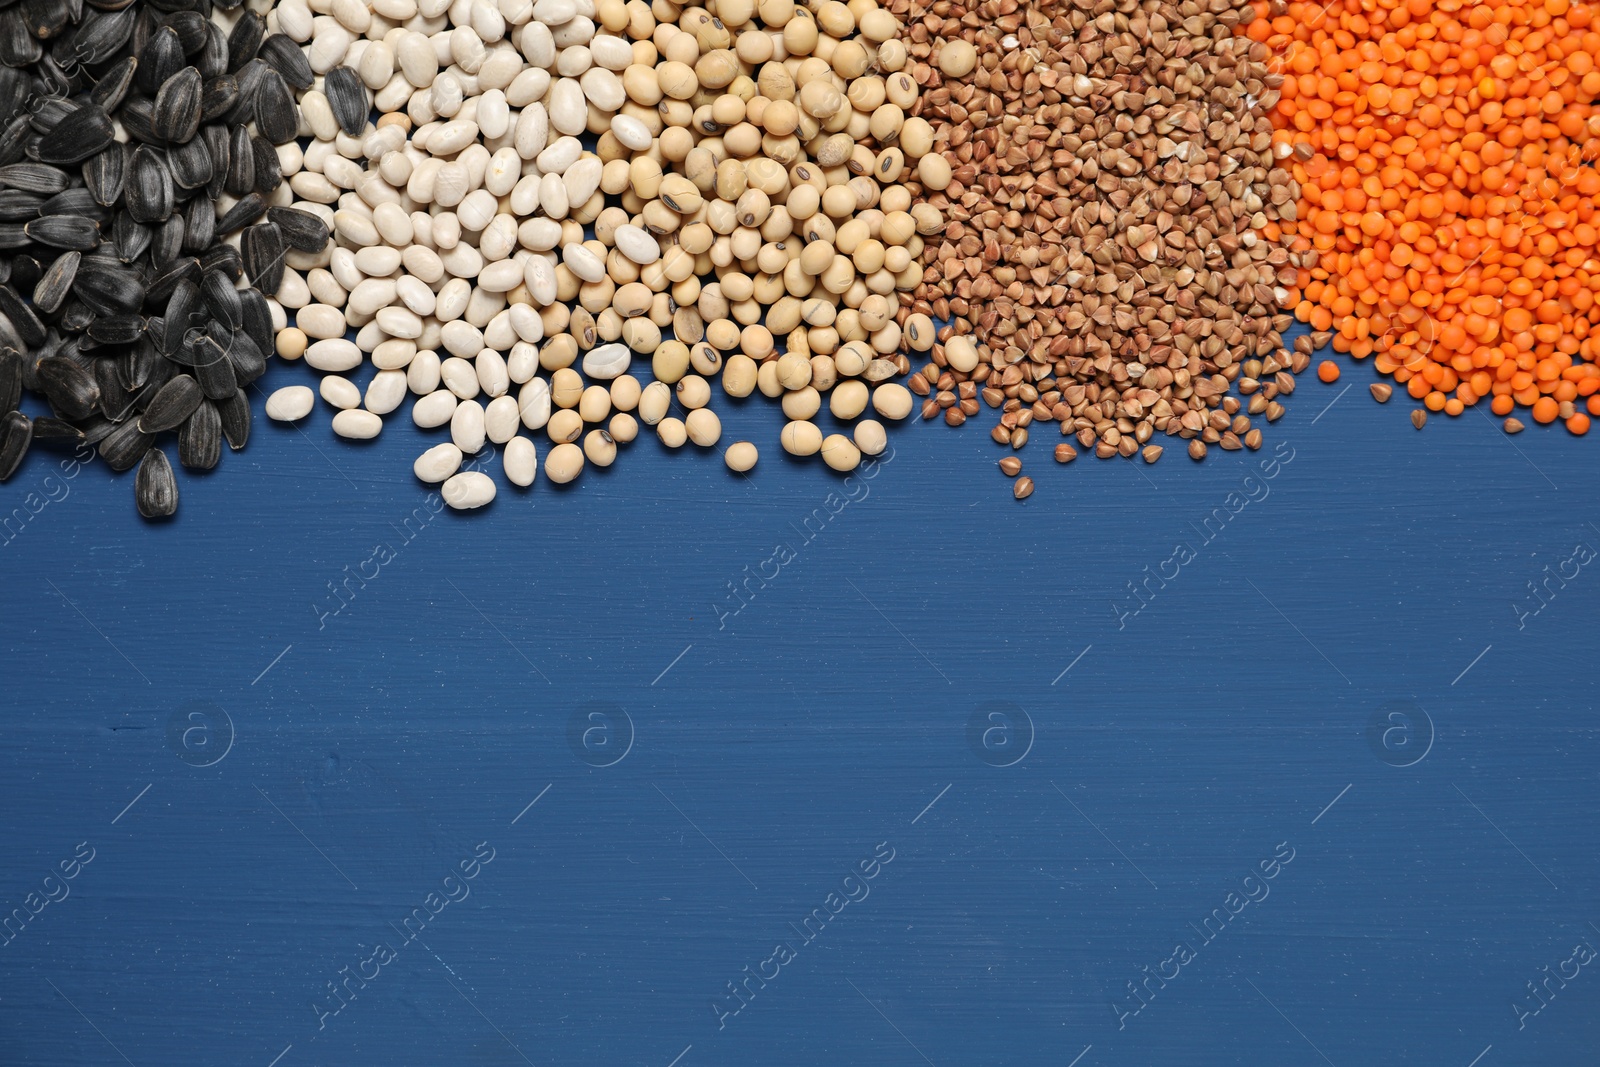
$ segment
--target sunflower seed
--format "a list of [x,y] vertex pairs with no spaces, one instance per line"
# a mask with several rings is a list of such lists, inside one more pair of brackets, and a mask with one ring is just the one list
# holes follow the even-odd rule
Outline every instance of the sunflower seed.
[[[73,32],[61,40],[66,53],[62,60],[69,57],[76,63],[82,65],[97,65],[116,55],[128,41],[138,16],[137,8],[128,7],[120,11],[95,11],[81,21]],[[121,76],[121,68],[133,61],[131,56],[120,61],[104,74],[91,95],[92,99],[109,77],[113,82]],[[109,109],[116,107],[116,101],[95,98],[95,102]],[[132,74],[132,65],[127,65],[127,72]]]
[[216,238],[215,227],[215,206],[211,201],[203,196],[196,196],[184,208],[185,228],[183,251],[190,253],[206,250],[214,244]]
[[236,126],[231,133],[226,178],[224,184],[225,191],[234,196],[242,196],[254,190],[254,166],[255,158],[251,143],[251,138],[244,126]]
[[29,117],[31,128],[41,135],[48,133],[53,127],[66,118],[76,109],[76,105],[62,96],[48,97],[37,103]]
[[243,324],[242,300],[236,287],[219,271],[205,276],[200,289],[204,302],[212,317],[232,330],[240,330]]
[[[35,444],[52,447],[61,447],[72,446],[86,442],[87,436],[84,430],[65,420],[52,417],[41,417],[32,420],[32,439]],[[100,420],[107,425],[112,425],[106,420]]]
[[273,339],[274,335],[270,307],[266,297],[257,289],[252,287],[239,290],[242,313],[243,328],[249,335],[259,351],[266,353],[273,351]]
[[308,211],[296,208],[272,206],[268,208],[267,214],[270,221],[277,225],[286,245],[296,250],[313,254],[321,252],[325,248],[330,236],[330,230],[320,217]]
[[253,157],[253,189],[264,196],[269,195],[282,184],[281,162],[274,147],[262,137],[252,135],[250,142]]
[[261,136],[274,145],[283,145],[295,139],[298,124],[297,109],[284,78],[277,70],[268,70],[262,78],[256,94],[255,107],[256,126]]
[[113,144],[83,163],[82,172],[86,187],[97,203],[106,207],[114,206],[121,198],[126,167],[126,158],[122,144]]
[[189,9],[186,2],[169,8],[172,13],[167,20],[167,24],[177,33],[184,56],[195,55],[206,43],[207,18],[198,12]]
[[17,409],[21,397],[23,369],[23,357],[18,351],[11,349],[0,349],[0,415],[6,414]]
[[167,154],[175,185],[180,189],[188,191],[204,187],[213,177],[214,167],[207,138],[193,137],[184,143],[172,146]]
[[55,38],[65,29],[72,17],[68,5],[60,3],[53,3],[48,0],[23,0],[19,7],[23,23],[34,36],[42,40]]
[[113,345],[125,345],[137,341],[147,327],[146,319],[138,315],[98,316],[89,326],[86,332],[88,337],[100,344]]
[[140,90],[147,96],[153,98],[163,84],[184,66],[184,52],[177,33],[171,26],[164,26],[152,33],[139,54],[135,80]]
[[36,308],[51,314],[58,310],[68,295],[81,258],[81,252],[72,250],[58,257],[35,286],[33,294],[33,301]]
[[198,470],[211,470],[219,463],[222,439],[220,415],[215,405],[209,400],[202,403],[178,431],[179,463],[186,468]]
[[202,136],[206,142],[212,162],[212,175],[205,186],[205,199],[214,202],[222,195],[227,178],[230,157],[228,129],[220,122],[214,122],[202,128]]
[[17,7],[12,7],[0,13],[0,62],[13,67],[26,67],[38,61],[43,54],[42,46],[36,37],[30,32]]
[[125,190],[128,211],[136,221],[148,223],[162,221],[172,214],[175,203],[174,181],[161,151],[142,144],[134,151]]
[[37,150],[39,162],[50,164],[72,164],[81,162],[98,153],[114,142],[114,130],[111,120],[101,108],[91,103],[80,107],[57,124],[41,138]]
[[263,223],[244,230],[241,236],[241,252],[245,266],[245,273],[256,287],[269,294],[276,293],[282,282],[285,250],[283,239],[277,225],[270,223]]
[[28,221],[38,217],[44,198],[38,195],[17,190],[6,189],[0,191],[0,221],[14,222],[19,221]]
[[265,20],[254,11],[246,10],[240,16],[228,38],[229,59],[228,72],[233,73],[245,64],[256,57],[265,34]]
[[262,79],[270,69],[264,61],[258,58],[245,64],[235,74],[239,89],[239,97],[237,103],[223,119],[231,126],[241,126],[253,120],[257,93]]
[[205,396],[196,377],[186,374],[179,374],[166,383],[152,399],[138,420],[141,431],[152,434],[177,427],[197,409]]
[[106,262],[103,258],[84,256],[80,262],[73,286],[74,293],[95,310],[107,314],[137,311],[146,297],[146,291],[137,273],[124,267]]
[[32,309],[22,301],[17,291],[10,284],[0,285],[0,313],[10,322],[18,336],[30,349],[36,349],[45,342],[46,335],[43,324]]
[[195,374],[206,396],[215,400],[225,399],[238,390],[242,383],[238,379],[234,365],[228,358],[227,351],[210,335],[201,335],[193,345],[195,360]]
[[180,281],[187,279],[196,284],[201,274],[199,262],[195,257],[181,257],[176,260],[153,272],[149,277],[144,297],[152,302],[159,303],[168,299]]
[[150,246],[153,234],[149,227],[135,220],[129,211],[123,210],[118,212],[113,222],[112,243],[118,257],[123,263],[131,263],[145,253]]
[[27,236],[24,225],[13,223],[0,224],[0,248],[9,249],[17,249],[26,247],[31,243],[31,239]]
[[323,90],[340,128],[348,135],[354,137],[362,133],[368,122],[371,106],[367,90],[354,70],[341,66],[329,70],[324,76]]
[[232,450],[244,449],[248,441],[252,424],[252,413],[245,393],[241,390],[226,400],[217,403],[223,434]]
[[255,223],[265,215],[267,210],[267,203],[259,193],[251,192],[236,202],[215,224],[216,231],[224,236],[229,235]]
[[314,74],[308,58],[298,43],[282,33],[274,33],[261,41],[258,51],[259,57],[282,77],[286,83],[301,91],[311,88],[314,80]]
[[198,263],[203,274],[215,270],[223,270],[233,280],[237,282],[243,277],[244,271],[243,259],[239,249],[230,244],[219,244],[203,255]]
[[180,143],[188,142],[198,130],[201,112],[202,76],[194,66],[186,66],[165,81],[155,97],[155,115],[153,122],[156,133],[169,142]]
[[138,464],[154,442],[154,435],[146,433],[139,429],[139,419],[130,419],[117,425],[97,443],[99,454],[114,471],[123,472]]
[[94,368],[94,375],[100,391],[99,405],[100,413],[113,421],[120,421],[130,415],[135,393],[123,385],[117,361],[113,359],[97,359]]
[[201,96],[201,121],[211,122],[222,118],[237,102],[239,92],[237,80],[230,75],[224,74],[207,80],[204,84]]
[[20,411],[10,411],[0,419],[0,483],[8,480],[17,470],[26,454],[32,439],[33,431],[31,420]]
[[25,232],[36,242],[54,248],[82,251],[91,251],[101,244],[100,227],[94,220],[75,215],[60,214],[47,216],[25,224]]
[[29,162],[16,162],[0,167],[0,188],[17,189],[46,196],[52,196],[66,189],[70,183],[67,173],[60,168],[49,164]]
[[226,73],[229,59],[227,36],[220,25],[208,19],[205,24],[206,41],[192,61],[202,76],[209,78]]
[[266,372],[266,357],[244,330],[236,330],[232,334],[226,351],[234,370],[235,377],[239,386],[246,386],[256,381]]
[[72,359],[55,356],[40,361],[37,371],[39,384],[48,399],[62,416],[71,419],[85,418],[96,410],[99,400],[99,388],[91,372]]
[[154,229],[150,252],[152,264],[159,266],[171,261],[181,253],[186,229],[182,215],[175,212]]
[[93,321],[98,311],[80,300],[69,298],[58,317],[57,323],[62,329],[75,333],[82,333]]
[[110,220],[111,213],[95,201],[92,194],[84,187],[73,187],[45,200],[40,206],[40,215],[81,215],[102,223]]
[[144,144],[161,146],[162,141],[154,130],[154,111],[153,102],[147,99],[135,99],[124,104],[118,112],[117,117],[132,139]]
[[165,308],[163,333],[160,337],[160,346],[163,351],[174,352],[183,341],[188,330],[193,324],[194,313],[201,307],[201,294],[198,286],[188,278],[180,278],[174,286]]
[[0,165],[8,165],[22,160],[25,156],[26,144],[31,132],[27,114],[23,114],[9,121],[0,133]]
[[162,449],[151,448],[144,455],[137,470],[135,486],[136,504],[140,514],[147,519],[167,518],[175,514],[178,504],[178,490],[174,472]]
[[101,78],[90,92],[89,97],[91,101],[109,112],[116,111],[123,102],[129,90],[133,85],[136,72],[137,60],[132,56],[127,56],[115,63]]

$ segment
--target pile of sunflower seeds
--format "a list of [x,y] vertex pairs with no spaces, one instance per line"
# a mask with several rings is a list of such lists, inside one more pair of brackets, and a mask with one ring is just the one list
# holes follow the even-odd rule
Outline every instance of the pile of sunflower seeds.
[[[172,467],[157,441],[175,430],[181,465],[206,470],[219,462],[222,440],[242,449],[250,433],[251,415],[246,390],[263,374],[283,312],[267,298],[281,283],[286,246],[322,248],[328,230],[315,216],[270,204],[283,181],[278,146],[293,144],[300,122],[293,92],[313,85],[311,65],[298,43],[268,31],[263,17],[230,1],[174,0],[62,0],[58,3],[15,3],[0,11],[0,116],[11,116],[0,137],[0,482],[16,473],[31,445],[94,446],[114,471],[140,467],[134,484],[138,511],[148,519],[174,515],[179,497]],[[19,409],[24,390],[42,397],[52,414],[31,419]]]

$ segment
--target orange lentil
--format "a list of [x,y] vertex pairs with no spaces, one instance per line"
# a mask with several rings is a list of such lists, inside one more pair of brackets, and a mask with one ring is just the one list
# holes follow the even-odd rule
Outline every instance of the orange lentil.
[[[1246,22],[1243,33],[1282,54],[1283,82],[1274,139],[1299,188],[1300,222],[1285,229],[1300,236],[1292,257],[1293,283],[1282,283],[1296,319],[1332,334],[1334,350],[1373,361],[1429,410],[1456,414],[1484,400],[1503,418],[1521,404],[1542,424],[1563,418],[1573,434],[1586,433],[1591,415],[1600,416],[1600,178],[1600,40],[1592,0],[1290,0],[1283,15]],[[1329,360],[1317,368],[1323,382],[1338,379],[1338,365]]]

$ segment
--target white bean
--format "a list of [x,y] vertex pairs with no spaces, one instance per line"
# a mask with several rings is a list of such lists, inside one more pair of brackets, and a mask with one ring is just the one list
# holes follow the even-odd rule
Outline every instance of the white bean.
[[457,405],[450,422],[451,439],[464,453],[475,454],[483,448],[485,441],[485,428],[484,407],[475,400],[465,400]]
[[475,509],[486,505],[492,501],[496,493],[495,483],[485,474],[475,471],[466,471],[454,475],[444,482],[440,492],[446,504],[454,509],[461,510]]
[[319,393],[324,401],[337,408],[344,410],[360,407],[362,396],[360,390],[346,378],[336,375],[327,375],[322,378],[319,384]]
[[448,390],[440,389],[421,397],[412,405],[412,415],[414,423],[419,427],[425,429],[435,428],[451,422],[459,402],[456,396]]
[[332,419],[332,428],[337,435],[351,439],[364,440],[376,438],[382,430],[382,418],[371,412],[358,409],[340,410]]
[[274,391],[266,401],[265,412],[269,419],[289,422],[296,421],[308,415],[314,406],[315,396],[310,388],[305,386],[289,386]]
[[458,471],[463,458],[461,450],[453,443],[445,442],[428,449],[415,460],[413,466],[414,474],[419,480],[433,484],[444,482]]

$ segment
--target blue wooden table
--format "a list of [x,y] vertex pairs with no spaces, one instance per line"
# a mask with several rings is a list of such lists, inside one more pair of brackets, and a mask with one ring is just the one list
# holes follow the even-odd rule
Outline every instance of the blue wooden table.
[[[409,471],[426,438],[398,414],[370,447],[337,441],[322,412],[301,429],[259,422],[250,447],[207,477],[182,473],[179,519],[154,529],[135,516],[130,479],[36,455],[0,493],[5,735],[0,761],[0,1064],[20,1065],[787,1065],[1560,1064],[1594,1063],[1600,1032],[1600,900],[1593,618],[1600,577],[1595,445],[1538,427],[1511,439],[1476,411],[1414,431],[1400,402],[1372,404],[1363,367],[1327,387],[1306,376],[1262,452],[1057,467],[1044,434],[1024,455],[1039,492],[1015,504],[984,428],[896,427],[890,455],[848,479],[781,455],[769,402],[719,403],[728,436],[757,440],[764,458],[749,479],[727,472],[715,451],[667,454],[651,436],[569,488],[509,489],[481,514],[443,512]],[[307,382],[306,368],[277,363],[262,387]]]

